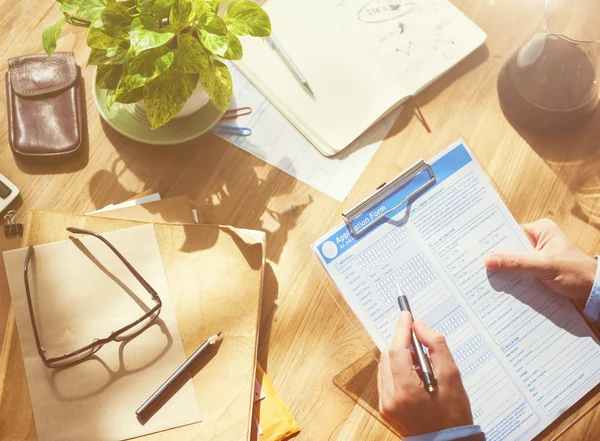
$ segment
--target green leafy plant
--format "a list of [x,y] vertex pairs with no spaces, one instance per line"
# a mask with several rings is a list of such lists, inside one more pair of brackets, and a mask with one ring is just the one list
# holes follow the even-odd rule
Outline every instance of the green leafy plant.
[[233,0],[228,4],[223,17],[218,14],[221,0],[57,0],[63,15],[54,25],[44,31],[42,37],[44,49],[50,56],[56,48],[56,42],[65,23],[87,28],[87,44],[91,49],[87,65],[97,65],[96,82],[99,88],[108,89],[108,106],[115,102],[132,103],[143,100],[153,129],[160,127],[177,115],[199,83],[205,89],[216,108],[222,111],[227,109],[232,93],[232,80],[228,68],[221,60],[240,60],[243,54],[242,46],[238,36],[264,37],[271,34],[270,18],[260,6],[250,0]]

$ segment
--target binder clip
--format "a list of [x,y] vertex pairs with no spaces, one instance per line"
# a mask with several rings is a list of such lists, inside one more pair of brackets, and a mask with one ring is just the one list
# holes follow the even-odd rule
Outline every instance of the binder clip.
[[[436,183],[436,176],[431,166],[425,160],[420,160],[390,180],[380,185],[372,194],[354,206],[342,213],[342,218],[352,236],[357,239],[361,237],[394,214],[397,210],[410,201],[416,198]],[[394,204],[390,209],[385,206],[386,202]],[[408,195],[402,198],[402,192],[411,191]],[[420,186],[418,181],[425,181]],[[416,186],[415,190],[409,191]],[[398,201],[398,197],[403,199]],[[370,213],[366,213],[372,208]]]
[[10,210],[4,217],[5,220],[4,231],[5,236],[16,235],[23,235],[23,225],[16,222],[16,214],[17,214],[15,210]]

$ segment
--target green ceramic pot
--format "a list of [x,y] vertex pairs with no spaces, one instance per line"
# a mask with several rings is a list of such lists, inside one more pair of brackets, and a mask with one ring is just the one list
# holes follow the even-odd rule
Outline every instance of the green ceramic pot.
[[135,104],[128,104],[114,103],[110,110],[106,106],[107,90],[96,87],[96,73],[94,73],[93,82],[93,97],[100,114],[107,124],[122,135],[139,142],[155,145],[172,145],[182,143],[196,138],[207,132],[218,123],[224,112],[218,111],[210,101],[199,110],[187,116],[175,118],[160,128],[152,130],[150,124],[142,107]]

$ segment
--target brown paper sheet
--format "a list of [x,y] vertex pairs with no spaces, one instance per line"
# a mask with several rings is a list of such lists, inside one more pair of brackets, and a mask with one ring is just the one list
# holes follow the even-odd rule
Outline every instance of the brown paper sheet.
[[[6,331],[8,324],[10,304],[10,297],[8,291],[8,283],[4,269],[3,257],[0,253],[0,352],[4,343],[4,339],[6,335]],[[1,230],[0,233],[0,252],[19,248],[22,239],[20,235],[5,236]],[[0,390],[0,396],[2,394]]]
[[[89,361],[64,369],[50,369],[43,365],[35,343],[24,287],[22,267],[27,249],[4,252],[4,256],[38,435],[39,440],[105,440],[126,439],[197,422],[200,416],[192,383],[188,381],[144,426],[136,419],[135,411],[169,375],[186,359],[153,225],[145,225],[107,233],[105,237],[117,248],[160,295],[163,305],[159,318],[151,327],[132,340],[122,343],[109,342]],[[70,240],[35,246],[30,268],[31,293],[40,338],[49,357],[61,355],[88,344],[96,338],[102,338],[138,318],[154,304],[147,292],[107,246],[96,238],[83,236],[80,240]]]

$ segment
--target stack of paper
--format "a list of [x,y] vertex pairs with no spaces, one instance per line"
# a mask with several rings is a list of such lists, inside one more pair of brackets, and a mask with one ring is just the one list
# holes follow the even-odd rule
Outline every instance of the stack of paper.
[[[10,253],[7,263],[12,295],[19,299],[15,306],[20,341],[14,337],[14,321],[0,356],[2,389],[20,394],[20,406],[0,400],[0,425],[16,432],[5,434],[11,439],[22,439],[21,433],[37,433],[38,439],[113,440],[134,437],[178,426],[160,436],[164,440],[195,439],[248,439],[251,427],[259,312],[261,302],[264,253],[264,233],[218,226],[153,224],[147,225],[139,222],[69,214],[34,211],[29,215],[23,245],[33,244],[39,258],[37,270],[40,280],[33,282],[36,311],[40,315],[43,341],[58,351],[63,344],[80,343],[92,335],[92,327],[68,320],[77,317],[74,313],[55,321],[50,329],[47,315],[59,313],[40,300],[41,293],[57,295],[56,290],[38,271],[47,268],[59,275],[61,287],[71,275],[81,296],[89,295],[85,281],[93,269],[109,284],[124,279],[125,288],[141,299],[144,293],[123,274],[104,265],[106,272],[94,265],[88,267],[82,280],[77,277],[78,272],[59,259],[49,260],[44,257],[47,249],[69,246],[69,252],[81,259],[82,251],[71,242],[59,242],[68,239],[67,225],[86,228],[106,235],[157,288],[166,307],[160,318],[164,324],[154,329],[163,337],[154,336],[153,343],[166,345],[163,352],[151,360],[153,351],[140,350],[139,345],[149,348],[143,334],[124,346],[115,343],[106,345],[96,354],[98,358],[75,367],[59,371],[45,368],[32,341],[31,324],[23,310],[22,250]],[[143,426],[135,418],[135,410],[206,338],[219,330],[223,330],[223,340],[201,370],[186,387],[190,394],[183,389]],[[78,302],[80,317],[106,327],[103,310],[92,303],[90,312]],[[104,264],[106,256],[96,246],[101,244],[96,238],[96,242],[81,241]],[[130,359],[126,350],[129,344],[143,360]],[[25,364],[3,362],[20,356],[22,351]],[[23,431],[29,425],[32,409],[36,427]],[[202,423],[181,426],[198,420],[199,407]],[[157,212],[148,214],[157,218],[166,213]],[[115,312],[114,319],[129,317]],[[126,391],[132,394],[127,400],[121,396]],[[169,355],[179,347],[178,357]],[[95,303],[102,302],[102,296],[96,295]],[[169,315],[170,293],[173,314]],[[130,240],[134,234],[142,234],[134,241]],[[79,383],[68,382],[72,375]],[[73,268],[83,268],[78,260]]]

